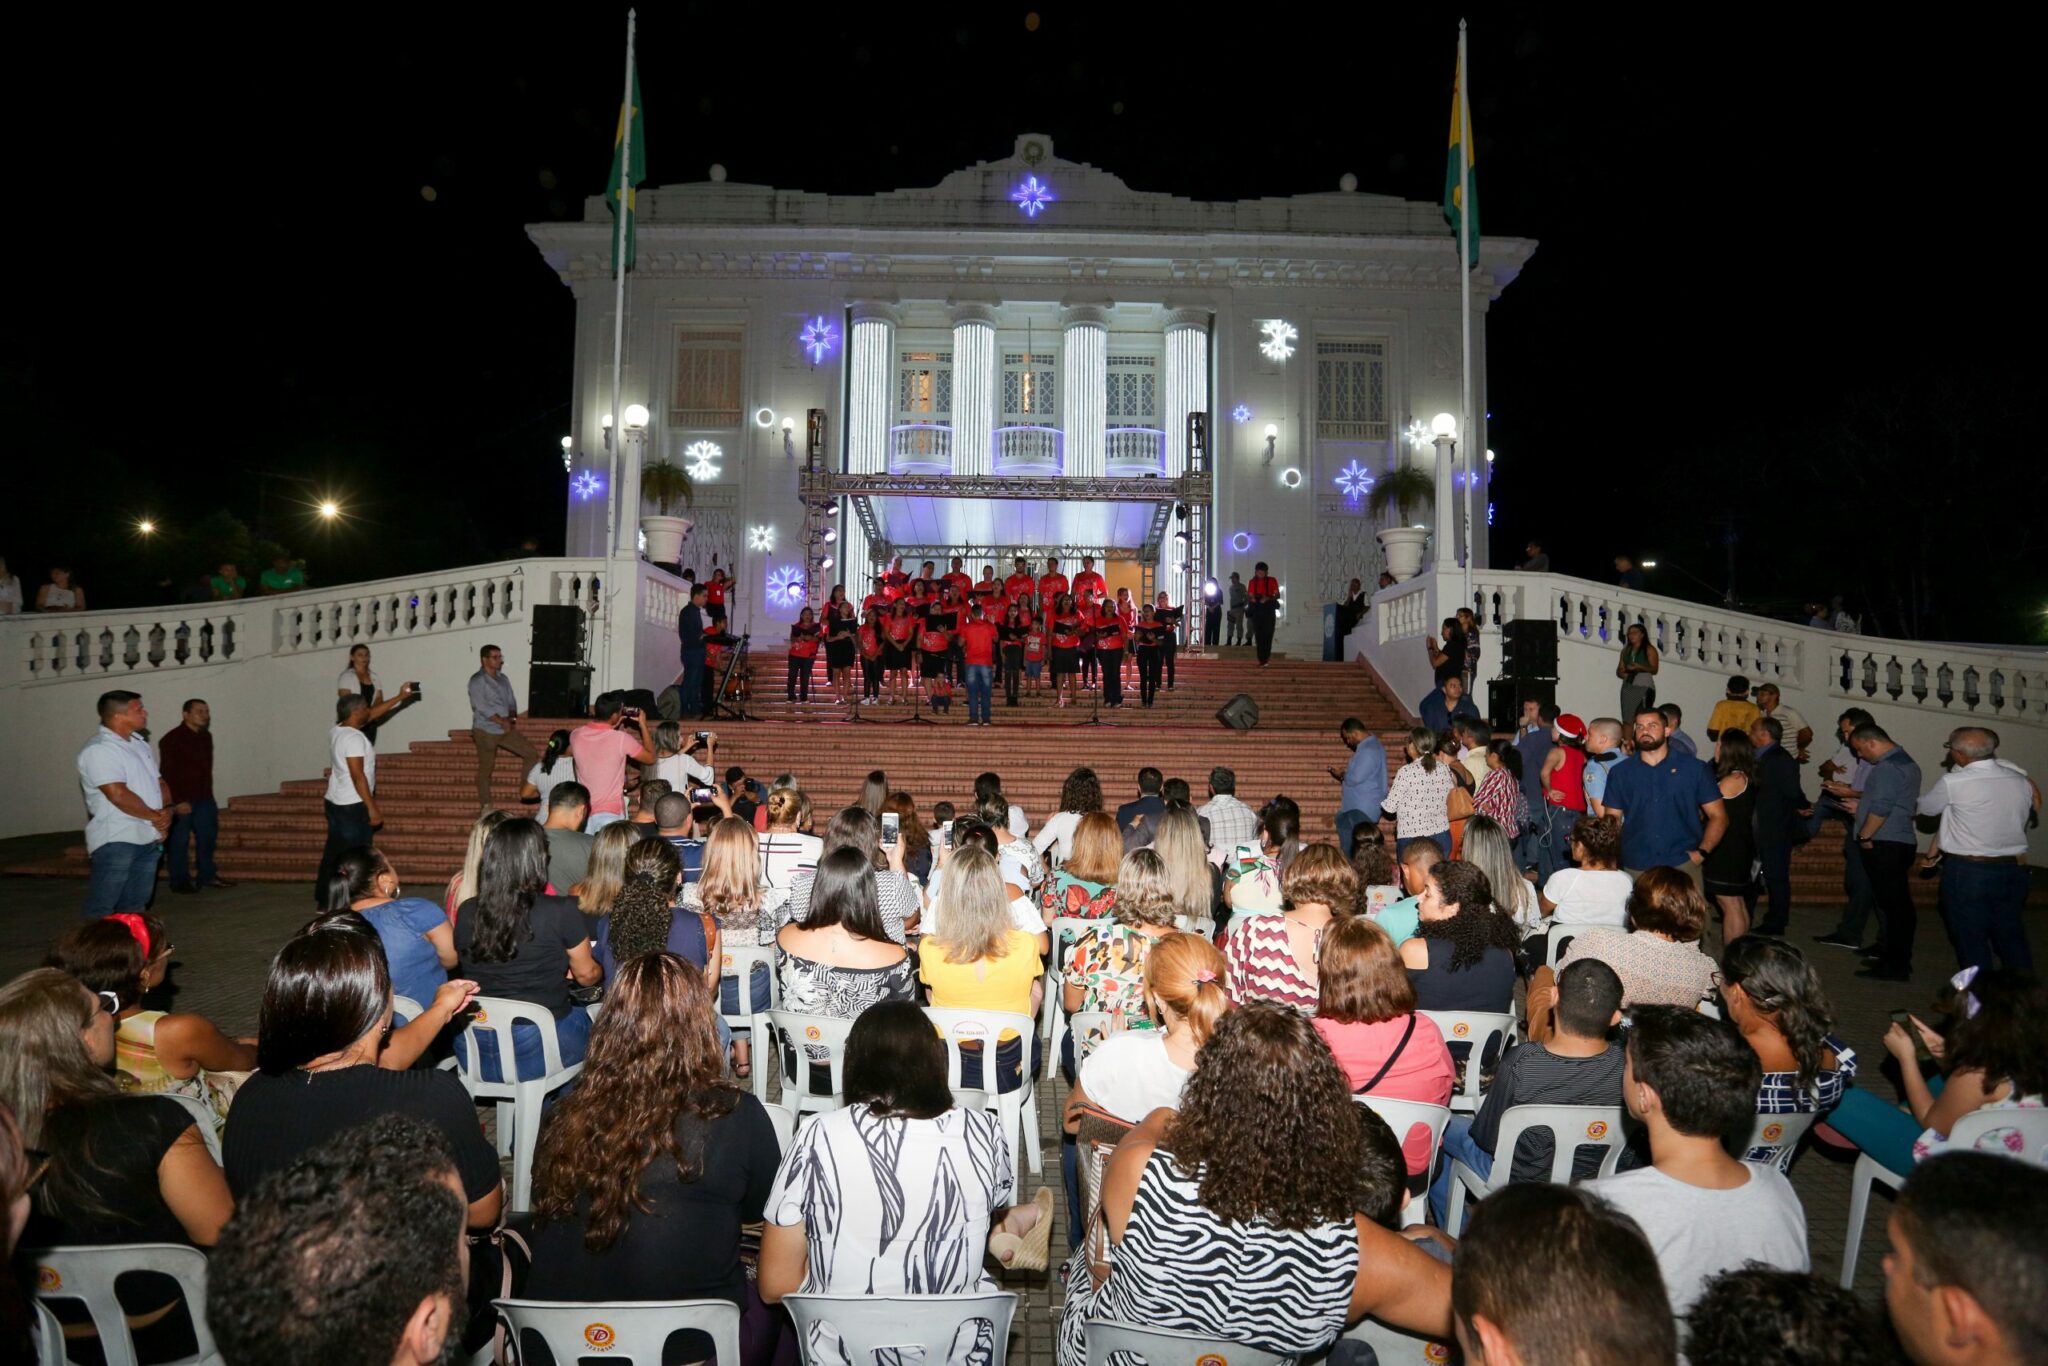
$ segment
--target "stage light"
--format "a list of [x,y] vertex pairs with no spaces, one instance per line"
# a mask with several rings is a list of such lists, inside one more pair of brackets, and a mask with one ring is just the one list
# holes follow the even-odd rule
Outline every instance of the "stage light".
[[1294,342],[1300,334],[1292,324],[1279,320],[1269,320],[1261,324],[1261,331],[1264,339],[1260,344],[1260,350],[1271,361],[1284,362],[1291,357],[1295,350]]
[[1457,421],[1455,416],[1447,412],[1435,415],[1430,424],[1432,436],[1455,440],[1457,436]]
[[764,429],[773,428],[775,421],[775,413],[771,408],[763,406],[755,411],[754,418],[757,427]]
[[649,409],[644,405],[635,403],[627,406],[624,411],[625,426],[629,429],[646,429],[650,419]]
[[835,502],[828,507],[825,514],[828,517],[837,517],[839,514],[839,505]]
[[1207,577],[1204,582],[1202,591],[1204,598],[1212,601],[1218,598],[1220,590],[1217,580],[1213,577]]
[[820,562],[820,568],[824,570],[830,570],[835,566],[835,561],[834,557],[830,555],[825,555]]
[[825,544],[831,544],[836,543],[837,535],[836,529],[828,527],[823,534],[822,539]]

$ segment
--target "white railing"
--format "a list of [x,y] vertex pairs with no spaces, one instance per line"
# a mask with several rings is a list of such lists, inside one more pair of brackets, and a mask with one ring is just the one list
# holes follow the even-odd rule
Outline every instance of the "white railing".
[[1105,429],[1104,462],[1105,473],[1112,476],[1164,475],[1166,464],[1166,435],[1165,430],[1139,427],[1120,427]]
[[1060,475],[1064,470],[1063,431],[1055,428],[1036,426],[1010,426],[997,428],[993,434],[992,469],[998,475]]
[[913,423],[891,427],[888,434],[888,472],[893,475],[926,475],[951,473],[952,469],[953,432],[949,425],[933,423]]

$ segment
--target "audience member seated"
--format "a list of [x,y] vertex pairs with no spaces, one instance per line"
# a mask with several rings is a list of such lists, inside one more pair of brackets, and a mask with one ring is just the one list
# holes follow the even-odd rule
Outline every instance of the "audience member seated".
[[1026,886],[1016,880],[1024,876],[1013,861],[1004,858],[1005,848],[1016,849],[1023,843],[1014,839],[1007,847],[1000,842],[1001,831],[978,816],[962,817],[953,824],[950,848],[943,843],[938,847],[931,881],[925,892],[920,927],[923,935],[942,937],[946,934],[944,923],[948,895],[947,872],[953,858],[964,849],[978,848],[996,862],[1011,926],[1032,937],[1036,953],[1042,956],[1050,951],[1050,932]]
[[[1062,1006],[1067,1012],[1098,1011],[1110,1013],[1117,1027],[1127,1028],[1147,1018],[1145,998],[1145,962],[1150,946],[1175,931],[1176,908],[1163,859],[1153,847],[1124,854],[1116,880],[1117,893],[1111,921],[1085,931],[1066,948],[1062,969]],[[1071,1072],[1073,1057],[1071,1036],[1061,1063]]]
[[[1013,926],[1004,880],[994,857],[978,847],[956,849],[947,862],[947,896],[943,933],[926,934],[919,948],[919,979],[928,987],[931,1006],[1019,1014],[1035,1019],[1042,996],[1042,965],[1037,937]],[[988,1085],[979,1042],[961,1045],[962,1087],[1010,1091],[1023,1086],[1023,1042],[1017,1030],[1004,1029],[996,1043],[995,1086]],[[1042,1037],[1032,1029],[1033,1045],[1038,1047]],[[1031,1071],[1036,1072],[1041,1059],[1033,1058]]]
[[677,908],[682,870],[672,845],[660,839],[647,839],[627,851],[625,883],[610,912],[599,921],[590,950],[607,983],[622,962],[647,952],[666,951],[688,960],[715,982],[720,941],[715,919],[703,911]]
[[591,924],[610,911],[625,884],[626,855],[642,841],[640,827],[630,822],[621,821],[605,827],[594,835],[588,864],[583,880],[569,888],[555,886],[552,895],[574,895],[580,911]]
[[1317,961],[1323,939],[1333,926],[1350,920],[1357,898],[1357,874],[1333,844],[1308,845],[1294,857],[1280,879],[1284,908],[1276,915],[1252,915],[1235,920],[1225,939],[1225,954],[1230,966],[1229,991],[1235,1004],[1267,1000],[1312,1015],[1319,1001]]
[[452,923],[439,907],[421,898],[402,896],[399,880],[384,854],[376,848],[357,848],[341,854],[327,891],[326,908],[330,914],[354,910],[370,923],[382,940],[394,993],[423,1004],[432,1000],[458,962]]
[[1070,856],[1072,837],[1080,819],[1087,814],[1103,812],[1102,796],[1098,777],[1092,769],[1083,767],[1072,770],[1063,782],[1058,811],[1046,820],[1032,840],[1034,850],[1055,869],[1066,862]]
[[1223,865],[1223,901],[1234,917],[1277,913],[1283,904],[1282,875],[1294,856],[1304,847],[1298,838],[1300,815],[1292,802],[1285,806],[1271,805],[1261,812],[1257,845],[1241,844],[1228,854]]
[[[583,1059],[590,1028],[590,1016],[570,999],[570,982],[587,989],[602,981],[602,971],[592,951],[588,928],[575,900],[547,893],[548,843],[538,823],[517,816],[504,822],[489,836],[480,866],[478,895],[458,908],[454,934],[463,976],[475,982],[478,994],[528,1002],[553,1015],[561,1062],[565,1067]],[[517,1022],[512,1029],[518,1079],[535,1079],[545,1074],[543,1045],[537,1028]],[[495,1037],[475,1035],[477,1061],[484,1081],[503,1080]]]
[[[533,1265],[523,1292],[530,1299],[578,1302],[721,1299],[743,1308],[742,1361],[766,1362],[775,1332],[740,1264],[741,1224],[760,1220],[781,1159],[776,1135],[759,1101],[726,1079],[710,993],[700,968],[671,953],[655,951],[628,959],[607,985],[604,1009],[593,1025],[583,1078],[547,1112],[534,1166]],[[678,1361],[702,1361],[710,1349],[685,1339]]]
[[1496,904],[1488,877],[1469,862],[1450,860],[1431,866],[1418,902],[1419,923],[1415,937],[1401,944],[1400,956],[1412,975],[1419,1009],[1488,1012],[1509,1011],[1516,979],[1515,951],[1521,941],[1513,919]]
[[899,790],[890,793],[883,801],[882,814],[895,814],[898,818],[903,854],[902,862],[905,873],[918,883],[928,883],[931,877],[934,855],[932,833],[920,818],[915,800],[908,792]]
[[1399,1210],[1402,1184],[1400,1150],[1376,1115],[1352,1100],[1343,1076],[1305,1015],[1262,1001],[1229,1011],[1217,1022],[1176,1110],[1155,1110],[1119,1145],[1107,1168],[1100,1211],[1115,1255],[1107,1266],[1090,1261],[1085,1241],[1069,1264],[1057,1356],[1060,1366],[1085,1366],[1084,1323],[1091,1317],[1196,1334],[1295,1356],[1322,1351],[1350,1323],[1368,1312],[1399,1327],[1443,1338],[1450,1333],[1449,1269],[1386,1226]]
[[563,783],[575,781],[574,761],[569,755],[570,732],[564,728],[553,731],[538,760],[525,775],[520,796],[521,804],[536,805],[543,811],[551,810],[552,789]]
[[1113,913],[1124,846],[1113,816],[1099,810],[1080,815],[1069,841],[1069,851],[1059,871],[1046,881],[1040,902],[1041,918],[1048,923],[1055,918],[1102,919]]
[[[1433,1021],[1416,1013],[1414,985],[1389,934],[1373,921],[1355,918],[1333,925],[1324,935],[1319,958],[1319,1006],[1313,1023],[1342,1070],[1352,1093],[1437,1105],[1448,1105],[1456,1075],[1444,1038]],[[1400,1136],[1411,1188],[1418,1193],[1426,1182],[1431,1143],[1428,1130],[1419,1128]]]
[[[1384,916],[1389,907],[1409,896],[1393,858],[1378,834],[1378,826],[1362,826],[1354,834],[1352,865],[1360,884],[1353,914],[1382,923],[1391,936],[1398,925],[1390,927],[1385,924]],[[1410,848],[1418,850],[1425,846],[1418,844]]]
[[[779,922],[779,909],[788,894],[782,888],[764,889],[761,878],[760,838],[748,821],[727,815],[713,826],[705,846],[703,870],[698,880],[684,886],[681,905],[683,913],[701,912],[711,916],[719,946],[770,947]],[[748,975],[748,1012],[766,1012],[772,1000],[770,964],[761,961]],[[716,1010],[727,1014],[739,1012],[741,982],[737,975],[723,971],[723,951],[721,947]],[[735,1073],[742,1078],[751,1077],[751,1038],[735,1037],[733,1047]]]
[[808,797],[793,786],[769,791],[762,808],[765,813],[765,827],[760,838],[761,880],[763,887],[778,889],[786,894],[799,870],[814,869],[822,853],[822,840],[809,832],[811,820],[811,805]]
[[[1510,1185],[1474,1207],[1452,1263],[1452,1296],[1457,1339],[1467,1366],[1669,1366],[1676,1361],[1676,1329],[1661,1283],[1642,1272],[1654,1253],[1635,1220],[1580,1187],[1546,1184]],[[1744,1366],[1783,1360],[1763,1353]]]
[[[948,1085],[946,1052],[926,1015],[906,999],[872,1005],[854,1023],[845,1050],[844,1107],[813,1118],[798,1130],[767,1200],[758,1277],[759,1295],[771,1305],[791,1293],[858,1295],[965,1294],[995,1291],[998,1285],[984,1270],[984,1254],[993,1227],[1020,1236],[1050,1232],[1038,1226],[1045,1215],[1037,1205],[1012,1207],[1014,1165],[994,1111],[956,1108]],[[822,1344],[813,1341],[808,1361]]]
[[[455,1075],[436,1069],[406,1070],[377,1065],[391,1011],[389,975],[380,939],[362,916],[347,913],[320,917],[285,944],[271,964],[259,1014],[259,1070],[239,1090],[224,1139],[224,1162],[230,1188],[246,1198],[264,1176],[281,1170],[348,1127],[385,1114],[406,1114],[438,1128],[455,1157],[472,1226],[492,1227],[503,1206],[498,1156],[481,1131],[474,1104]],[[476,983],[459,979],[443,985],[424,1018],[449,1018],[475,995]]]
[[[1826,1113],[1836,1106],[1857,1070],[1856,1053],[1830,1032],[1833,1014],[1817,973],[1798,950],[1780,939],[1749,933],[1728,944],[1721,961],[1720,984],[1724,1012],[1758,1056],[1764,1070],[1757,1106],[1758,1115]],[[1744,1153],[1746,1160],[1771,1161],[1775,1151],[1768,1144]]]
[[563,895],[586,880],[596,837],[583,831],[590,812],[589,792],[579,783],[570,780],[554,785],[544,807],[544,831],[549,845],[549,884]]
[[[876,900],[877,883],[871,859],[853,844],[827,854],[818,867],[806,918],[783,926],[776,936],[776,968],[785,1010],[852,1020],[883,1001],[912,1001],[914,994],[915,962],[904,947],[887,936]],[[804,1045],[813,1058],[822,1060],[828,1053],[820,1046]],[[794,1072],[794,1057],[784,1059],[784,1075]],[[816,1078],[813,1089],[829,1094],[823,1078]]]
[[1072,1132],[1081,1109],[1090,1106],[1134,1124],[1156,1108],[1175,1108],[1195,1065],[1199,1050],[1230,1003],[1222,981],[1228,964],[1209,940],[1175,931],[1154,941],[1145,957],[1144,996],[1160,1022],[1155,1026],[1147,1019],[1124,1029],[1115,1029],[1086,1054],[1068,1098],[1066,1129]]
[[1620,869],[1620,822],[1612,818],[1585,816],[1574,822],[1570,837],[1571,856],[1577,866],[1561,868],[1550,876],[1539,893],[1541,911],[1552,925],[1627,927],[1628,903],[1635,881]]
[[[1435,841],[1417,841],[1401,851],[1395,867],[1395,875],[1401,886],[1401,897],[1389,903],[1376,918],[1399,945],[1416,936],[1420,924],[1419,902],[1421,893],[1429,883],[1429,871],[1445,860]],[[1366,837],[1361,835],[1357,838],[1362,842]]]
[[1482,814],[1476,814],[1465,821],[1459,857],[1485,874],[1501,911],[1509,916],[1522,939],[1542,929],[1542,914],[1536,889],[1523,873],[1514,852],[1512,839],[1496,821]]
[[1209,843],[1203,836],[1204,819],[1184,804],[1172,804],[1156,818],[1152,850],[1160,859],[1176,924],[1198,933],[1212,922],[1215,908],[1216,872],[1209,859]]
[[451,923],[460,904],[476,895],[476,881],[484,847],[491,832],[510,815],[504,811],[492,810],[480,814],[472,825],[462,866],[449,880],[444,892],[443,907]]
[[839,850],[852,849],[864,859],[885,938],[900,945],[906,943],[906,935],[918,929],[920,900],[917,887],[904,872],[902,841],[885,847],[880,841],[881,829],[878,817],[862,806],[850,806],[839,811],[827,826],[816,868],[794,872],[789,884],[790,894],[780,914],[784,924],[807,922],[824,860]]
[[390,1113],[314,1147],[248,1191],[209,1261],[206,1317],[226,1366],[267,1366],[287,1362],[320,1362],[343,1366],[432,1366],[460,1358],[469,1260],[465,1240],[462,1167],[439,1128],[416,1118]]
[[1919,1366],[2041,1362],[2048,1359],[2048,1242],[2043,1236],[2043,1212],[2048,1209],[2048,1170],[1988,1154],[1960,1151],[1931,1158],[1915,1169],[1901,1190],[1888,1222],[1892,1254],[1884,1260],[1885,1296],[1891,1324],[1910,1359]]
[[1689,1366],[1759,1366],[1763,1363],[1796,1363],[1800,1366],[1891,1366],[1902,1361],[1879,1315],[1853,1292],[1821,1277],[1752,1264],[1710,1279],[1686,1319],[1686,1349]]
[[[1954,1122],[1977,1110],[2039,1109],[2048,1090],[2048,993],[2035,973],[2021,971],[1965,969],[1953,978],[1942,1002],[1951,1022],[1944,1036],[1913,1015],[1911,1031],[1894,1022],[1883,1037],[1884,1046],[1896,1061],[1907,1110],[1903,1110],[1864,1088],[1850,1088],[1827,1120],[1828,1126],[1892,1173],[1903,1176],[1917,1162],[1946,1149]],[[1978,1148],[2004,1151],[2013,1134],[1995,1127],[1977,1140]],[[1928,1077],[1926,1068],[1939,1063],[1939,1075]]]
[[[1612,969],[1596,960],[1584,960],[1558,976],[1557,1032],[1545,1042],[1526,1042],[1508,1049],[1500,1058],[1493,1081],[1475,1115],[1453,1114],[1442,1138],[1442,1163],[1429,1193],[1438,1226],[1447,1228],[1452,1159],[1458,1159],[1483,1179],[1492,1175],[1501,1127],[1508,1110],[1517,1105],[1621,1106],[1624,1063],[1622,1045],[1608,1042],[1608,1035],[1621,1018],[1622,985]],[[1509,1184],[1549,1181],[1557,1137],[1545,1129],[1525,1132],[1516,1144]],[[1582,1147],[1575,1152],[1572,1173],[1575,1180],[1593,1177],[1605,1153],[1600,1148]]]
[[[1704,895],[1683,872],[1671,867],[1654,867],[1638,876],[1628,904],[1630,930],[1601,927],[1579,932],[1557,956],[1558,969],[1582,958],[1595,958],[1612,966],[1624,984],[1624,1008],[1656,1004],[1693,1008],[1711,992],[1717,967],[1698,944],[1710,911]],[[1554,988],[1551,974],[1539,967],[1531,977],[1528,996],[1528,1037],[1539,1039],[1547,1036],[1549,1004]]]
[[[202,1014],[145,1010],[142,1000],[163,984],[174,948],[164,923],[152,914],[123,912],[78,925],[55,942],[44,965],[61,969],[93,992],[103,1010],[111,1003],[116,1023],[114,1074],[127,1092],[179,1094],[201,1102],[214,1114],[216,1133],[223,1124],[240,1076],[256,1066],[254,1041],[229,1037]],[[429,905],[429,909],[445,928],[446,919]]]
[[1682,1320],[1710,1278],[1750,1260],[1799,1273],[1809,1269],[1805,1214],[1788,1180],[1774,1166],[1743,1162],[1729,1155],[1727,1146],[1749,1132],[1762,1071],[1756,1056],[1729,1024],[1677,1006],[1651,1005],[1630,1009],[1625,1030],[1624,1101],[1630,1115],[1648,1129],[1652,1166],[1588,1182],[1585,1187],[1637,1220],[1654,1249],[1674,1315]]

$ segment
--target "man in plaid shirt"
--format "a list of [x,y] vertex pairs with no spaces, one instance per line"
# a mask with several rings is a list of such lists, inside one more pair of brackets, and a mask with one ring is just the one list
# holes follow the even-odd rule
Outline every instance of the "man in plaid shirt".
[[1254,810],[1235,797],[1236,778],[1233,770],[1221,766],[1212,769],[1209,778],[1210,800],[1196,811],[1209,822],[1211,857],[1227,857],[1239,844],[1254,843],[1259,827],[1259,818]]

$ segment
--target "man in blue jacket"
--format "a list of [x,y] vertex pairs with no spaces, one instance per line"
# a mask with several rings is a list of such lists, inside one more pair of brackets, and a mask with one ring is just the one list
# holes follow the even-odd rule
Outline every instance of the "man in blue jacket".
[[1331,766],[1327,772],[1343,785],[1336,823],[1339,847],[1348,858],[1352,851],[1352,836],[1357,826],[1378,823],[1389,787],[1387,759],[1382,742],[1358,718],[1347,718],[1340,727],[1340,737],[1353,756],[1343,771]]

